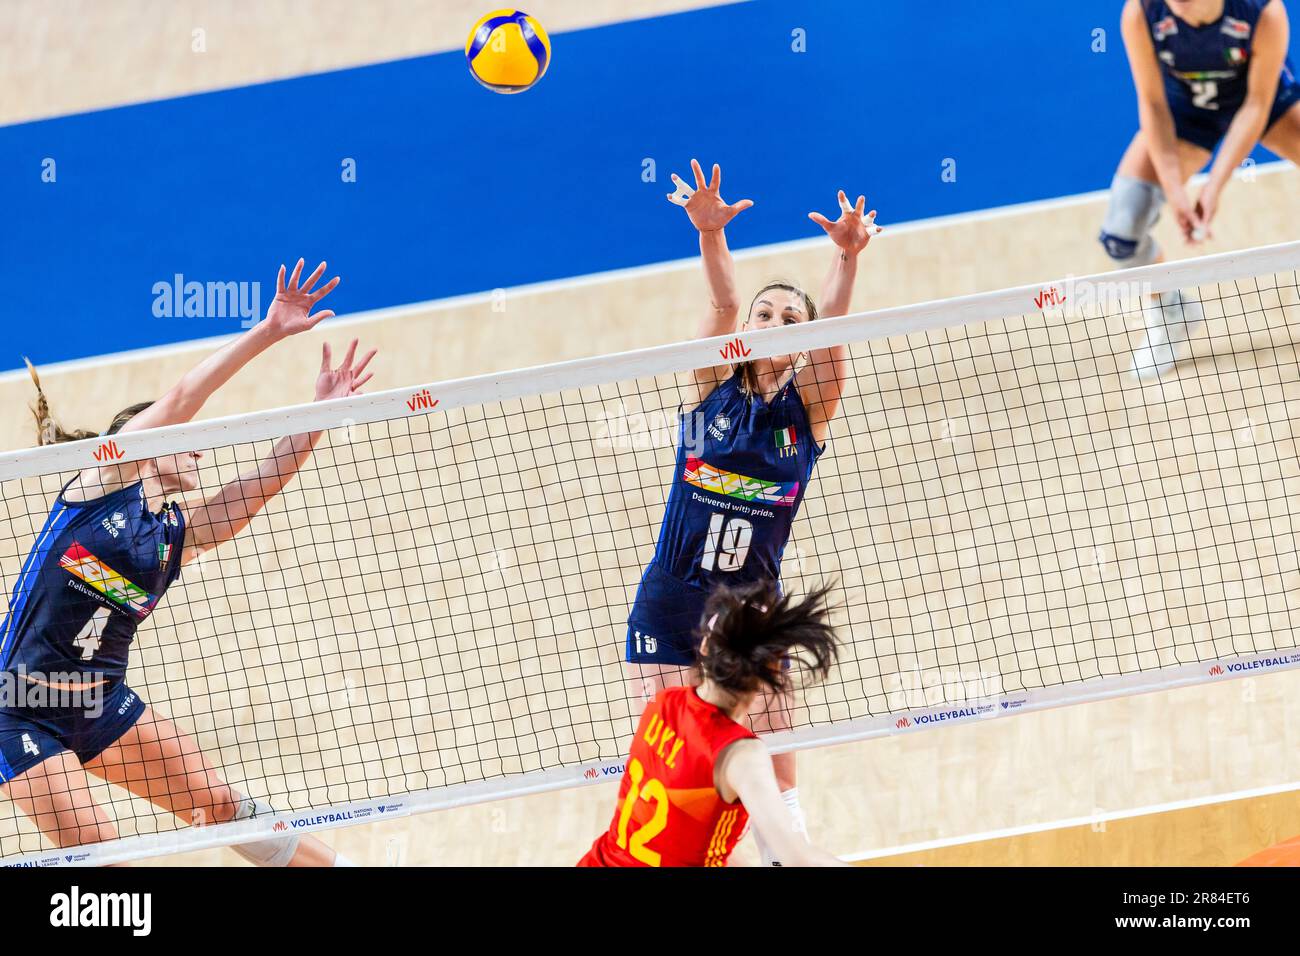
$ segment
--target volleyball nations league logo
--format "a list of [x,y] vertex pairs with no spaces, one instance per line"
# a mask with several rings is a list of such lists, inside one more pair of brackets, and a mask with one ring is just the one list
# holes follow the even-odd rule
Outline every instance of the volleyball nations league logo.
[[94,460],[97,462],[104,462],[120,460],[126,454],[123,450],[119,448],[115,440],[111,440],[100,444],[93,453]]
[[439,403],[439,400],[433,398],[428,389],[424,389],[415,393],[408,398],[406,402],[408,409],[413,412],[418,411],[426,411],[434,409]]
[[753,351],[745,346],[741,338],[736,337],[719,350],[721,357],[725,360],[730,361],[747,357]]

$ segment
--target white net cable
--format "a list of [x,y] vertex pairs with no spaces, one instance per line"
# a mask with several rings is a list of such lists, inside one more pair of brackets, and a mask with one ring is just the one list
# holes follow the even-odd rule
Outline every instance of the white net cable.
[[[1300,573],[1294,482],[1300,469],[1289,405],[1300,393],[1300,356],[1292,326],[1300,316],[1300,242],[839,318],[738,336],[751,361],[847,343],[851,360],[843,397],[786,550],[782,579],[792,593],[832,580],[843,655],[830,680],[801,694],[794,730],[769,739],[778,750],[810,746],[1300,665],[1293,631]],[[679,410],[693,406],[692,369],[716,364],[735,335],[117,436],[122,462],[202,450],[201,489],[181,500],[185,511],[270,454],[276,438],[324,429],[325,435],[298,474],[235,539],[185,567],[134,639],[128,684],[193,738],[227,782],[274,807],[280,816],[195,827],[116,787],[92,783],[121,838],[104,844],[54,849],[12,802],[0,798],[0,856],[8,864],[104,863],[376,819],[602,780],[618,765],[639,709],[621,664],[629,609],[654,547],[673,474]],[[102,440],[0,454],[0,575],[11,594],[61,485],[95,462]],[[1201,310],[1175,369],[1141,379],[1129,371],[1151,318],[1150,295],[1175,293]]]

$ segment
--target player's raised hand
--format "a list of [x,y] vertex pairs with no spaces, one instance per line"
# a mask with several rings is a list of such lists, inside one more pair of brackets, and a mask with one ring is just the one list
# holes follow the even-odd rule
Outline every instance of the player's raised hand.
[[673,172],[671,177],[677,188],[675,192],[667,195],[669,201],[684,208],[693,225],[701,232],[710,232],[722,229],[739,213],[753,205],[751,200],[746,199],[733,204],[728,204],[720,197],[721,171],[717,164],[713,165],[711,182],[705,182],[703,171],[697,160],[692,159],[691,165],[696,185],[692,188]]
[[860,195],[855,206],[850,204],[844,191],[840,190],[837,197],[842,214],[834,223],[818,212],[809,212],[808,217],[823,228],[834,243],[848,255],[856,255],[867,246],[871,238],[882,231],[882,227],[875,225],[876,210],[872,210],[864,215],[865,197]]
[[353,365],[359,340],[353,338],[342,364],[337,369],[332,367],[332,353],[328,343],[323,343],[321,368],[316,383],[315,400],[320,401],[358,394],[362,386],[373,377],[373,373],[363,375],[367,366],[377,353],[377,349],[371,349],[357,365]]
[[327,263],[323,262],[299,285],[299,280],[305,261],[300,257],[286,283],[284,264],[280,267],[277,279],[277,293],[267,313],[265,324],[281,338],[308,330],[323,320],[334,316],[334,312],[328,309],[312,315],[310,310],[339,284],[340,278],[336,276],[318,289],[312,290],[325,271]]

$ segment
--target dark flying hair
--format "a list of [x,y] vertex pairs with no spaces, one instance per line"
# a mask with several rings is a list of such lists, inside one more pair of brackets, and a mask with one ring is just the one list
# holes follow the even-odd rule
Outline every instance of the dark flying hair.
[[716,587],[707,600],[700,627],[701,643],[697,661],[704,676],[727,691],[741,695],[765,688],[779,693],[792,690],[793,665],[797,663],[813,680],[824,680],[837,658],[838,649],[833,629],[828,622],[829,608],[826,599],[831,586],[818,587],[800,600],[781,593],[774,579],[741,585]]

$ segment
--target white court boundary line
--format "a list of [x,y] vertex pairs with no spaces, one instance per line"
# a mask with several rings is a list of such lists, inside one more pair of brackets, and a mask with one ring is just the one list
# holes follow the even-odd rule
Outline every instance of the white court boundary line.
[[[699,256],[690,257],[527,284],[375,309],[328,320],[317,329],[341,331],[359,325],[414,316],[427,316],[439,312],[491,303],[502,292],[507,299],[552,293],[698,269]],[[890,237],[939,230],[965,224],[986,222],[1084,205],[1105,199],[1110,191],[1100,190],[896,223],[883,222],[887,229],[874,242],[890,241]],[[41,371],[48,373],[64,373],[215,349],[237,338],[242,332],[217,335],[95,356],[42,364]],[[741,261],[826,247],[831,241],[822,235],[732,250],[734,260]],[[1251,167],[1249,176],[1270,176],[1296,168],[1288,160],[1277,160]],[[27,379],[26,369],[0,370],[0,383]],[[1201,172],[1188,181],[1192,187],[1204,182],[1209,176]],[[1247,179],[1248,173],[1240,168],[1233,173],[1234,180]]]
[[[6,857],[0,863],[4,867],[94,866],[213,848],[294,833],[315,832],[616,780],[622,776],[624,763],[620,760],[531,772],[400,795],[302,811],[280,813],[271,817],[123,838],[103,844]],[[1300,647],[1285,651],[1228,658],[1100,680],[1090,684],[1066,686],[1003,696],[974,704],[950,705],[861,719],[828,728],[810,728],[764,737],[771,752],[785,752],[912,732],[935,726],[1001,718],[1060,706],[1172,689],[1193,684],[1300,668]]]
[[1300,781],[1211,795],[1116,811],[1111,811],[1041,823],[1017,826],[967,835],[919,842],[841,856],[844,862],[857,862],[1014,837],[1115,821],[1290,792],[1300,791]]
[[[103,454],[120,463],[281,437],[286,435],[444,412],[467,406],[549,395],[576,388],[615,384],[625,380],[683,372],[728,362],[727,346],[739,346],[745,357],[754,359],[1041,312],[1041,294],[1052,289],[1123,286],[1155,293],[1300,269],[1299,241],[1132,269],[1057,280],[850,315],[738,335],[726,335],[362,395],[236,415],[117,435],[109,443],[97,438],[0,454],[0,481],[97,467]],[[415,400],[426,392],[437,405],[432,411]]]

